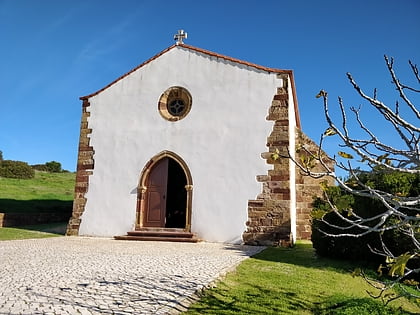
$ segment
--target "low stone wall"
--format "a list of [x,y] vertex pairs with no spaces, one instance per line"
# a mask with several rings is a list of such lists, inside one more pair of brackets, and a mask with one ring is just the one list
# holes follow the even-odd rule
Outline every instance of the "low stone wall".
[[71,214],[70,212],[64,212],[62,213],[35,213],[31,214],[25,213],[0,213],[0,227],[14,227],[26,225],[33,225],[51,223],[68,222],[69,218],[70,218]]

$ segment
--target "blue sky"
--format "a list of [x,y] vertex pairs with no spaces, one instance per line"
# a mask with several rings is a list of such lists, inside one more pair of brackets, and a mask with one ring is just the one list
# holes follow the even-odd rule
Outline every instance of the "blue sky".
[[[94,92],[174,43],[173,36],[179,28],[188,31],[187,44],[269,67],[294,70],[303,131],[316,141],[326,127],[322,109],[322,102],[314,97],[320,89],[328,90],[331,104],[336,104],[337,95],[341,95],[349,106],[360,105],[362,101],[351,88],[345,75],[349,71],[369,93],[376,86],[379,90],[379,97],[392,104],[396,98],[392,90],[383,59],[384,54],[395,57],[396,69],[402,78],[409,78],[408,58],[420,64],[420,0],[357,0],[347,1],[325,0],[266,1],[236,0],[188,1],[134,0],[0,0],[0,32],[1,38],[0,63],[0,148],[5,159],[26,161],[30,164],[41,164],[54,160],[60,162],[64,169],[74,171],[76,166],[81,108],[79,97]],[[384,126],[365,105],[363,111],[380,133],[390,138]],[[330,154],[337,148],[327,147]]]

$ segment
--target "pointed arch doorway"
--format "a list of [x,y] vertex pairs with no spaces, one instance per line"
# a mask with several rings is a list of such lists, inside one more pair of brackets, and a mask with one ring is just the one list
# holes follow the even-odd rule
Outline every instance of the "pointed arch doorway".
[[147,164],[143,170],[140,178],[137,197],[137,212],[136,229],[147,228],[167,228],[182,229],[189,232],[191,228],[192,177],[186,164],[179,156],[172,152],[168,151],[164,151],[151,159]]

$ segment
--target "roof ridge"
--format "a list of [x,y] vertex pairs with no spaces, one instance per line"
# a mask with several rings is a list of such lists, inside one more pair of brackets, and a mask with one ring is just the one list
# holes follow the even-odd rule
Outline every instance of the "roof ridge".
[[183,44],[178,44],[178,46],[182,47],[199,52],[218,58],[219,58],[236,63],[242,64],[251,67],[261,70],[269,72],[278,73],[288,73],[292,71],[292,70],[281,69],[262,66],[257,64],[246,61],[236,58],[225,55],[220,54],[207,50],[193,46],[182,43]]

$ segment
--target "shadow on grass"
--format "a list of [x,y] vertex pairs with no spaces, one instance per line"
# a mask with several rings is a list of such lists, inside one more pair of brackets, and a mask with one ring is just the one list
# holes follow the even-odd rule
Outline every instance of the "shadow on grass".
[[414,315],[419,313],[406,311],[385,306],[381,301],[370,298],[351,298],[337,294],[326,299],[320,295],[321,302],[313,303],[309,302],[294,292],[283,290],[270,290],[265,287],[252,284],[252,288],[243,292],[243,295],[231,295],[229,286],[219,285],[218,288],[211,291],[207,291],[201,297],[200,303],[192,305],[186,314],[215,314],[219,315],[242,314],[304,314],[327,315]]
[[38,199],[25,200],[7,199],[0,199],[0,213],[26,213],[28,214],[45,212],[52,213],[68,213],[71,215],[73,200],[64,200],[48,199],[44,200]]
[[64,227],[71,217],[73,201],[53,200],[26,200],[0,199],[0,227],[12,227],[22,229],[59,234],[65,234],[65,229]]
[[32,231],[50,233],[54,234],[63,235],[64,236],[66,232],[68,222],[58,222],[56,223],[42,224],[32,225],[28,225],[17,227],[14,228],[19,229]]
[[312,305],[300,297],[294,292],[283,290],[271,290],[263,285],[257,285],[253,283],[245,281],[240,284],[247,287],[240,292],[233,295],[230,292],[231,289],[236,290],[224,284],[219,284],[217,288],[206,292],[200,296],[201,302],[197,304],[193,304],[188,310],[187,314],[215,314],[219,315],[238,314],[294,314],[311,313]]
[[326,301],[321,304],[318,304],[314,310],[313,309],[313,314],[318,315],[325,315],[329,314],[340,315],[348,315],[352,314],[363,315],[414,315],[419,313],[414,313],[393,308],[393,309],[386,307],[381,301],[375,300],[371,298],[355,298],[351,299],[337,295],[330,298]]

